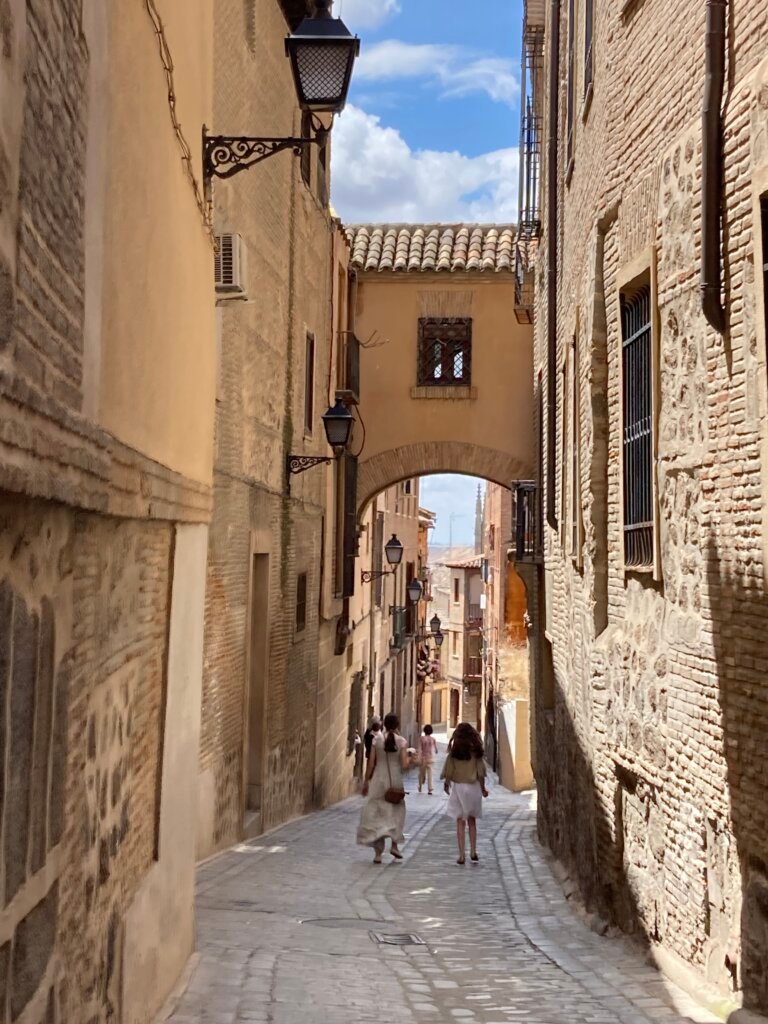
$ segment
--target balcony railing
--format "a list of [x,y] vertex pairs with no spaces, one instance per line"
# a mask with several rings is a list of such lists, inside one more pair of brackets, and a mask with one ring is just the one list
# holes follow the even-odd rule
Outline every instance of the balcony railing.
[[483,617],[483,611],[481,605],[477,604],[470,604],[467,607],[467,613],[466,620],[468,624],[482,623]]
[[466,658],[465,671],[465,678],[482,678],[482,657],[479,655],[471,655]]
[[538,562],[541,557],[540,495],[537,484],[532,481],[519,481],[514,484],[513,495],[514,504],[513,517],[515,528],[515,559],[519,562]]
[[515,243],[515,255],[514,272],[515,278],[514,311],[517,322],[523,324],[533,324],[535,293],[534,270],[535,241],[518,236]]

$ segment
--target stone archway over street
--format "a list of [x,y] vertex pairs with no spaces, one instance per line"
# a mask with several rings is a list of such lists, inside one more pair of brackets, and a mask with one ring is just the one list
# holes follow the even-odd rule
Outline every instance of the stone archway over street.
[[375,494],[401,479],[438,472],[456,472],[479,476],[506,485],[535,475],[532,328],[515,320],[515,284],[512,255],[514,228],[508,225],[361,225],[348,229],[352,267],[357,273],[354,327],[360,343],[360,412],[366,431],[358,469],[357,502],[358,514]]
[[382,452],[360,462],[358,470],[358,514],[362,514],[367,504],[375,495],[394,483],[414,477],[438,473],[454,473],[480,477],[508,487],[513,480],[529,478],[531,471],[530,460],[523,460],[509,453],[478,445],[446,440],[419,442]]

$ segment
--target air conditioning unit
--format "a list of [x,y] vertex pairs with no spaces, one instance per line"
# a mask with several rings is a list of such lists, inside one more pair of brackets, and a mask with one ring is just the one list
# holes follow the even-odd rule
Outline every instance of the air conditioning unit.
[[214,265],[215,273],[215,289],[217,294],[231,298],[244,298],[246,294],[245,280],[246,274],[246,251],[242,236],[236,233],[224,233],[216,236],[216,249]]

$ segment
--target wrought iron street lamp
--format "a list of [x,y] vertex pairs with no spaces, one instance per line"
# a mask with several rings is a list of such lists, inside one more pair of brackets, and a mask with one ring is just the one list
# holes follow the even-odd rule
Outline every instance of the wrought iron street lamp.
[[337,398],[336,404],[327,410],[322,419],[327,441],[334,453],[334,457],[309,455],[289,454],[286,460],[286,466],[289,485],[291,475],[300,473],[319,464],[329,463],[341,457],[346,450],[349,444],[354,424],[354,418],[342,400]]
[[361,579],[362,583],[367,583],[372,581],[395,573],[402,559],[403,553],[403,545],[394,533],[391,538],[384,547],[384,551],[386,559],[389,565],[393,567],[391,570],[373,570],[361,572]]
[[203,173],[206,184],[214,177],[228,178],[281,151],[291,150],[298,155],[308,145],[325,143],[329,129],[314,116],[319,113],[337,114],[344,108],[349,88],[353,65],[361,47],[358,37],[351,34],[340,18],[334,18],[329,11],[333,0],[315,0],[315,14],[305,18],[285,42],[286,54],[290,60],[300,108],[313,115],[314,136],[300,137],[262,137],[211,135],[203,127]]
[[434,634],[434,641],[438,649],[443,645],[444,640],[444,636],[442,632],[439,631]]
[[431,632],[435,635],[440,634],[441,620],[437,614],[435,614],[430,621],[430,626]]
[[414,578],[407,585],[406,589],[409,600],[414,604],[418,603],[422,595],[422,586],[418,579]]

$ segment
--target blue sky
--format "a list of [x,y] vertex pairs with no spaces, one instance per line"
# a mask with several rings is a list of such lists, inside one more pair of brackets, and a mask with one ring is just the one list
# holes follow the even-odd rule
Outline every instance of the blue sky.
[[[437,512],[436,528],[430,533],[430,544],[439,545],[448,545],[451,539],[454,546],[467,546],[474,544],[475,513],[478,483],[484,489],[485,483],[473,477],[454,474],[438,474],[421,478],[419,501],[421,506]],[[451,516],[453,517],[452,539],[451,537]]]
[[[517,213],[517,186],[522,0],[475,0],[474,4],[452,0],[335,0],[333,10],[361,39],[361,54],[356,65],[347,108],[335,122],[332,145],[332,204],[345,223],[482,221],[514,224]],[[472,544],[477,480],[452,474],[422,480],[422,503],[439,514],[432,543],[448,543],[450,513],[454,513],[454,544]]]
[[347,108],[336,121],[333,138],[332,203],[345,223],[397,221],[515,221],[517,200],[517,149],[519,118],[519,60],[522,0],[478,0],[474,5],[445,0],[336,0],[333,10],[361,37],[361,54],[355,69]]

